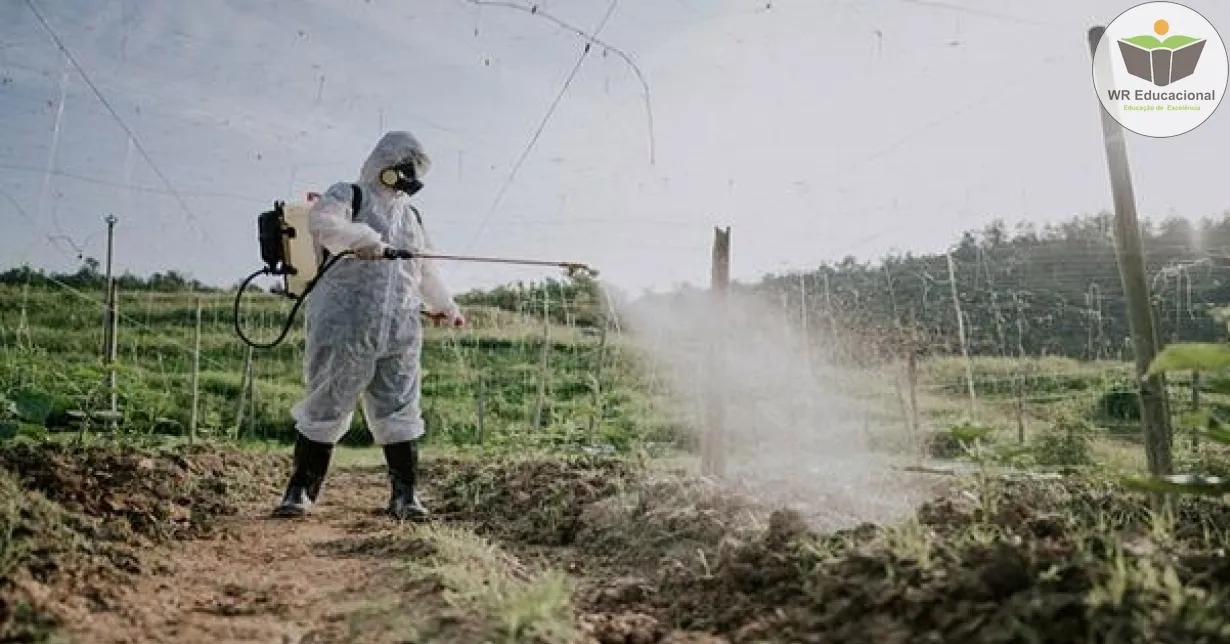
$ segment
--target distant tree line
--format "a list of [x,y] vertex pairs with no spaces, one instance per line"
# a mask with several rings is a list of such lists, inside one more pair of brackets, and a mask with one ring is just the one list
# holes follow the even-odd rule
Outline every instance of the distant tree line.
[[[970,353],[974,355],[1059,355],[1082,359],[1131,358],[1130,333],[1112,233],[1111,214],[1075,216],[1062,223],[1040,227],[1021,223],[1011,230],[999,219],[979,231],[966,231],[950,255]],[[788,311],[806,312],[813,326],[845,329],[846,339],[886,352],[960,353],[959,334],[947,254],[906,254],[882,258],[879,262],[857,262],[853,256],[802,274],[772,275],[743,288],[777,299]],[[1227,329],[1208,315],[1209,309],[1230,303],[1230,215],[1195,222],[1177,218],[1142,223],[1142,238],[1160,342],[1224,340]]]
[[[105,290],[106,282],[106,273],[100,269],[100,262],[88,256],[75,273],[62,273],[48,272],[25,265],[0,272],[0,284],[12,286],[28,285],[44,287],[66,286],[79,290]],[[217,292],[221,290],[190,278],[174,270],[164,272],[156,272],[146,277],[137,276],[127,272],[112,276],[118,290],[129,291],[185,292],[191,291],[206,292]]]
[[[848,257],[803,273],[771,274],[753,283],[732,285],[734,289],[767,296],[793,315],[806,315],[811,329],[835,329],[836,341],[856,350],[884,355],[907,352],[953,354],[961,350],[950,272],[949,260],[971,355],[1059,355],[1083,359],[1124,358],[1131,356],[1130,335],[1112,235],[1111,214],[1074,216],[1063,223],[1040,226],[1022,222],[1011,229],[1001,220],[963,233],[949,254],[897,254],[872,262]],[[1230,303],[1230,213],[1196,222],[1178,218],[1142,222],[1142,238],[1161,342],[1224,340],[1227,330],[1208,315],[1208,309]],[[580,326],[599,326],[609,314],[604,292],[595,277],[581,275],[532,283],[522,282],[460,293],[458,303],[492,307],[537,317],[545,310],[552,321]],[[74,274],[49,274],[25,266],[0,273],[0,284],[50,285],[51,278],[79,290],[101,289],[106,281],[97,261],[89,257]],[[126,274],[116,277],[120,290],[191,291],[224,291],[172,271],[142,277]],[[677,293],[646,297],[678,297],[698,289],[686,286]]]
[[[549,279],[533,283],[519,282],[487,289],[476,289],[457,295],[457,301],[463,305],[488,306],[536,317],[542,317],[545,299],[547,316],[555,323],[582,326],[599,326],[608,308],[599,284],[595,278],[583,275],[562,279]],[[106,276],[95,258],[85,258],[82,265],[73,273],[49,272],[26,265],[0,272],[0,285],[54,288],[67,286],[80,291],[105,290]],[[126,273],[112,277],[120,291],[189,292],[220,292],[233,291],[234,287],[222,288],[211,286],[172,270],[141,277]],[[257,284],[248,287],[251,292],[263,291]]]

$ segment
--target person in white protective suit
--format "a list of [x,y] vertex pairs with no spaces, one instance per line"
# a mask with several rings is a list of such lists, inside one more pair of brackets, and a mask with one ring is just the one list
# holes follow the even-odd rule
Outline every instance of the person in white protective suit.
[[[349,429],[356,403],[361,403],[375,443],[383,448],[391,489],[388,511],[398,520],[424,518],[428,515],[415,492],[419,438],[425,433],[420,404],[421,311],[460,327],[466,321],[431,259],[386,260],[386,248],[425,252],[431,244],[409,197],[418,191],[431,162],[417,139],[407,132],[389,132],[380,139],[362,166],[358,184],[334,183],[314,204],[309,215],[309,231],[325,257],[352,250],[355,255],[342,257],[320,278],[306,304],[305,395],[291,410],[297,429],[293,468],[283,499],[273,513],[279,517],[303,516],[317,500],[334,446]],[[358,196],[359,209],[352,213]]]

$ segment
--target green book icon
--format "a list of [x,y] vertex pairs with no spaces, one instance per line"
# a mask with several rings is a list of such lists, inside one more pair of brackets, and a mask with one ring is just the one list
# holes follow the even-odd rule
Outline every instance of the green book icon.
[[1142,35],[1130,38],[1123,38],[1118,41],[1119,49],[1128,73],[1162,88],[1163,87],[1193,75],[1207,39],[1178,35],[1174,35],[1162,40],[1152,35]]

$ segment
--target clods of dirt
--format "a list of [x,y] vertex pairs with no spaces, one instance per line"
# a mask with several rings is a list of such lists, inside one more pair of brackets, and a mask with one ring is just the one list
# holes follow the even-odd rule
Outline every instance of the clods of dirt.
[[[155,539],[216,535],[174,573],[194,582],[172,602],[166,618],[138,625],[162,633],[193,624],[194,641],[206,642],[240,622],[267,634],[306,629],[325,641],[358,623],[388,641],[414,640],[408,633],[468,633],[489,625],[464,618],[482,605],[493,623],[566,620],[574,611],[584,644],[797,642],[980,643],[1039,642],[1230,642],[1230,504],[1208,499],[1181,499],[1170,520],[1152,513],[1146,497],[1125,492],[1112,482],[1072,476],[1050,480],[996,480],[956,491],[919,508],[914,520],[817,534],[797,511],[763,508],[713,484],[670,473],[648,474],[623,461],[602,458],[493,460],[431,459],[423,468],[431,509],[441,520],[471,525],[499,548],[461,528],[400,526],[353,508],[377,507],[384,492],[371,473],[338,473],[330,500],[291,531],[283,523],[247,522],[238,532],[246,546],[222,539],[215,526],[256,488],[266,493],[282,481],[286,464],[276,458],[203,448],[176,452],[11,446],[0,449],[0,493],[11,502],[0,510],[0,526],[10,537],[0,555],[0,637],[33,642],[72,613],[107,606],[122,579],[148,566],[134,548]],[[572,573],[579,585],[557,585],[522,559],[542,553],[549,564]],[[163,590],[148,583],[131,601],[143,607]],[[331,605],[338,618],[322,616],[317,607]],[[548,600],[550,620],[539,615]]]
[[660,642],[671,633],[671,629],[662,624],[654,617],[638,612],[625,612],[616,614],[594,614],[583,616],[580,620],[581,630],[588,640],[604,644],[654,644]]
[[144,568],[136,550],[127,544],[107,540],[105,531],[96,521],[67,511],[41,494],[23,489],[11,474],[0,470],[0,532],[4,538],[0,546],[0,640],[28,642],[43,641],[61,622],[61,616],[76,610],[105,607],[113,595],[108,591],[128,575],[142,572]]
[[207,536],[214,528],[213,519],[235,513],[238,500],[284,475],[288,466],[286,456],[200,446],[155,451],[128,446],[74,446],[56,443],[21,443],[0,447],[0,468],[15,474],[24,489],[38,491],[71,512],[103,520],[122,540],[128,533],[159,540]]
[[[705,557],[668,563],[632,591],[618,583],[597,586],[581,599],[582,605],[607,616],[634,612],[684,631],[711,633],[733,642],[1007,642],[1046,641],[1201,642],[1230,641],[1230,587],[1213,581],[1226,573],[1225,555],[1210,563],[1210,543],[1180,536],[1191,533],[1191,523],[1214,509],[1193,512],[1188,501],[1181,504],[1173,533],[1151,548],[1125,546],[1122,537],[1148,530],[1152,524],[1137,498],[1092,482],[1075,479],[1045,483],[1044,490],[1022,483],[990,489],[988,504],[942,501],[922,508],[922,521],[884,528],[865,527],[821,536],[808,531],[797,516],[778,512],[761,532],[732,546],[712,545]],[[600,642],[627,641],[615,635]]]
[[766,519],[766,512],[748,499],[732,495],[709,482],[667,473],[643,477],[625,484],[620,493],[592,503],[582,511],[576,547],[589,563],[591,569],[649,571],[674,561],[695,559],[699,553],[712,552],[732,543]]
[[582,525],[581,514],[589,504],[618,493],[629,479],[633,469],[626,461],[596,457],[578,457],[573,459],[551,458],[483,462],[465,459],[433,459],[424,463],[423,481],[431,490],[435,514],[453,519],[476,522],[480,532],[525,545],[561,546],[573,544]]
[[695,641],[754,642],[1027,642],[1031,641],[1230,642],[1230,563],[1223,549],[1230,533],[1230,504],[1204,499],[1178,501],[1173,522],[1159,521],[1143,496],[1126,492],[1111,482],[1072,476],[1051,480],[1005,480],[957,490],[919,508],[914,519],[890,526],[863,525],[825,534],[814,533],[798,513],[782,509],[770,513],[705,483],[669,475],[643,476],[624,466],[598,461],[543,461],[503,463],[452,462],[433,472],[431,485],[438,509],[473,523],[517,552],[551,550],[547,556],[582,579],[575,600],[587,641],[602,643]]
[[0,445],[0,534],[4,535],[0,548],[0,640],[33,642],[44,640],[62,624],[80,614],[109,608],[126,582],[157,565],[144,556],[151,542],[206,536],[216,530],[216,519],[235,513],[240,499],[272,478],[282,476],[285,466],[278,457],[205,447],[158,451],[112,446],[78,447],[55,443],[22,442]]

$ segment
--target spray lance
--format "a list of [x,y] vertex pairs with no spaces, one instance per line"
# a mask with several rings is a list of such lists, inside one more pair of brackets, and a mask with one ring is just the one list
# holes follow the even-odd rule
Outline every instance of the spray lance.
[[[258,237],[261,256],[265,266],[246,277],[240,284],[234,301],[233,314],[234,329],[238,337],[247,345],[254,348],[267,349],[279,345],[287,336],[300,307],[319,281],[339,260],[355,252],[346,251],[320,259],[308,233],[307,218],[311,203],[288,204],[275,200],[273,210],[258,215]],[[295,301],[277,337],[270,342],[262,343],[254,341],[245,334],[240,323],[240,304],[244,293],[254,279],[264,275],[282,277],[282,286],[276,292]],[[596,275],[595,271],[585,264],[574,262],[502,258],[418,252],[402,249],[385,249],[383,258],[377,261],[415,259],[506,264],[563,268],[569,278],[584,275]]]

